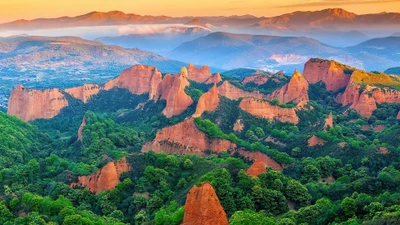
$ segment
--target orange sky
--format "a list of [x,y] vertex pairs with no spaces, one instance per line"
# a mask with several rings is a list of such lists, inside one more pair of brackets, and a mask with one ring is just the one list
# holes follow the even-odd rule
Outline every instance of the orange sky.
[[134,13],[144,15],[160,15],[181,16],[194,15],[192,16],[211,15],[235,15],[252,14],[258,16],[272,16],[288,12],[299,10],[314,10],[335,7],[341,7],[356,13],[374,13],[386,11],[396,12],[400,12],[400,0],[203,0],[199,1],[181,0],[69,0],[65,1],[45,0],[0,0],[0,22],[6,22],[18,19],[29,19],[41,17],[75,16],[93,11],[104,11],[119,10],[128,13]]

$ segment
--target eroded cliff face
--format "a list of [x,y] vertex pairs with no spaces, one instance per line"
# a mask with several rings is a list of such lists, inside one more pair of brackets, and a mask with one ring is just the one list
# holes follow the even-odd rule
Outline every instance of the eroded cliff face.
[[242,97],[252,97],[260,99],[265,98],[266,98],[266,96],[258,92],[247,92],[231,84],[227,81],[224,81],[218,88],[218,90],[219,94],[223,96],[232,100],[237,100]]
[[249,159],[254,162],[255,162],[259,161],[263,163],[264,167],[271,167],[271,169],[280,171],[283,169],[281,165],[268,156],[258,151],[251,152],[242,150],[236,151],[243,157]]
[[307,103],[309,101],[308,92],[309,85],[307,81],[303,76],[301,73],[296,70],[291,78],[289,82],[282,87],[276,90],[268,96],[268,99],[272,100],[274,99],[278,99],[280,103],[287,103],[292,102],[296,103],[305,102]]
[[265,84],[266,83],[271,79],[276,82],[278,83],[281,82],[279,79],[285,78],[284,72],[282,71],[277,72],[277,73],[269,75],[261,74],[257,74],[250,76],[244,78],[241,83],[244,85],[248,84],[249,83],[253,83],[259,85]]
[[400,119],[400,111],[397,116],[397,119]]
[[77,87],[66,89],[64,91],[69,94],[73,97],[82,101],[85,103],[87,103],[93,95],[97,95],[100,92],[101,88],[101,87],[96,84],[84,84],[84,85]]
[[110,162],[101,169],[95,173],[90,175],[84,176],[78,176],[78,183],[73,183],[69,186],[73,187],[80,186],[88,188],[91,192],[96,193],[103,191],[112,190],[120,183],[119,178],[122,173],[130,171],[132,168],[127,161],[125,157],[115,162]]
[[320,82],[320,81],[325,84],[327,90],[332,91],[336,91],[346,86],[349,82],[351,76],[351,72],[352,68],[342,65],[334,61],[330,60],[310,59],[305,65],[303,74],[310,84],[314,84]]
[[242,132],[244,128],[244,125],[241,119],[237,119],[234,125],[233,130],[237,132]]
[[263,118],[270,120],[277,120],[283,122],[289,122],[295,124],[299,123],[299,119],[294,108],[283,108],[278,106],[274,106],[272,105],[268,102],[262,100],[251,98],[244,98],[240,103],[239,107],[243,110],[251,114],[251,115]]
[[327,129],[332,128],[334,127],[333,124],[333,118],[332,111],[325,120],[324,126],[324,130],[329,130]]
[[68,102],[63,93],[59,89],[33,90],[29,90],[25,88],[21,85],[18,85],[11,93],[8,104],[8,114],[16,116],[24,121],[29,121],[37,119],[49,119],[59,114],[59,113],[64,107],[68,106]]
[[323,146],[326,142],[325,140],[321,139],[314,135],[312,137],[307,140],[308,146],[310,147],[319,146]]
[[184,217],[182,225],[228,225],[228,220],[225,212],[212,186],[208,183],[203,183],[198,186],[193,186],[189,192],[186,201],[184,209]]
[[[364,87],[357,83],[363,82],[363,79],[371,79],[371,75],[363,71],[355,71],[352,76],[352,78],[346,88],[345,92],[338,95],[335,100],[344,106],[346,105],[350,105],[350,108],[355,110],[365,117],[370,118],[375,110],[377,109],[377,104],[388,103],[396,103],[400,102],[400,91],[387,87],[379,87],[367,85]],[[375,78],[378,82],[379,82],[379,78]]]
[[200,97],[196,108],[196,112],[194,113],[193,117],[198,117],[200,116],[206,111],[212,112],[216,110],[219,104],[220,100],[218,93],[218,90],[215,83],[214,85],[209,91],[205,93]]
[[157,68],[150,66],[139,65],[135,65],[129,69],[123,71],[120,76],[108,82],[104,85],[104,89],[109,90],[116,87],[121,88],[128,89],[132,93],[138,95],[149,93],[149,99],[154,99],[158,87],[162,80],[162,75]]
[[188,70],[188,79],[195,81],[199,83],[204,83],[208,81],[212,76],[212,75],[208,66],[204,66],[198,69],[193,64],[189,64],[188,67],[187,72]]
[[82,122],[79,128],[77,133],[78,137],[78,141],[83,141],[83,130],[87,123],[86,122],[86,116],[84,116],[82,120]]
[[267,172],[265,164],[260,160],[256,160],[246,171],[246,174],[250,176],[255,177],[263,173],[265,173]]
[[190,96],[185,93],[185,88],[190,85],[190,84],[186,77],[186,73],[182,72],[181,73],[174,75],[167,74],[159,85],[156,94],[156,99],[161,99],[166,100],[166,106],[163,111],[163,114],[168,118],[178,115],[185,111],[189,106],[193,104],[193,101]]
[[151,142],[144,145],[142,149],[143,153],[152,150],[157,153],[164,152],[171,154],[175,153],[182,154],[195,154],[201,156],[205,156],[205,151],[209,150],[213,152],[222,152],[222,151],[236,148],[236,145],[227,140],[219,139],[213,139],[209,138],[206,134],[199,130],[196,126],[193,117],[178,124],[168,127],[164,128],[158,132],[155,139]]
[[215,74],[210,78],[206,81],[206,84],[215,84],[215,83],[217,84],[221,82],[222,82],[222,78],[220,74],[218,73]]

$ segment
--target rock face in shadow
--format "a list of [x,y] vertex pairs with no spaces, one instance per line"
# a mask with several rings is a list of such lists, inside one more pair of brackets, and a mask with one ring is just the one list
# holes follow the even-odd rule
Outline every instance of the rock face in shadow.
[[222,97],[223,96],[232,100],[237,100],[242,97],[252,97],[260,99],[266,98],[266,96],[258,92],[247,92],[231,84],[227,81],[224,81],[218,88],[219,93]]
[[208,183],[203,183],[198,186],[193,186],[189,192],[186,201],[184,209],[184,217],[182,225],[228,225],[228,220],[225,212],[212,186]]
[[282,87],[276,90],[268,96],[268,99],[272,100],[274,99],[278,99],[280,103],[287,103],[292,102],[298,104],[296,103],[303,102],[307,102],[309,101],[308,92],[309,85],[306,79],[296,70],[293,75],[289,82]]
[[9,100],[7,114],[16,116],[24,121],[29,121],[37,119],[49,119],[59,114],[59,113],[64,107],[68,106],[68,102],[63,93],[58,89],[34,90],[29,90],[22,86],[23,85],[18,85],[11,93]]
[[155,139],[151,142],[147,143],[142,147],[142,151],[145,152],[152,150],[157,153],[161,152],[165,152],[169,154],[177,153],[180,154],[195,154],[201,156],[206,155],[206,151],[219,152],[225,151],[223,150],[235,149],[236,145],[227,140],[219,139],[214,139],[210,138],[196,127],[193,117],[178,124],[168,127],[164,128],[158,132]]
[[343,65],[331,60],[310,59],[305,65],[303,74],[310,84],[314,84],[320,82],[320,81],[325,84],[327,90],[332,91],[336,91],[341,88],[346,87],[350,79],[352,71],[351,72],[352,68]]
[[78,137],[78,141],[83,141],[83,130],[86,125],[86,116],[84,116],[82,120],[82,122],[79,128],[77,133]]
[[64,91],[71,95],[73,97],[80,100],[85,103],[87,103],[93,95],[97,95],[100,92],[101,88],[101,87],[96,84],[84,84],[84,85],[77,87],[66,89]]
[[251,114],[251,115],[263,118],[270,120],[277,120],[283,122],[287,122],[295,124],[299,123],[299,119],[294,108],[283,108],[279,106],[274,106],[272,105],[268,102],[262,100],[251,98],[244,98],[240,103],[239,107],[243,110]]
[[162,80],[162,74],[157,68],[150,66],[139,65],[135,65],[135,66],[123,71],[120,76],[108,82],[104,86],[104,90],[109,90],[116,87],[121,88],[128,89],[132,93],[138,95],[149,93],[149,99],[153,99],[156,93],[158,87]]
[[218,90],[215,83],[214,85],[209,91],[205,93],[200,97],[197,105],[195,115],[194,113],[193,117],[198,117],[200,116],[206,111],[212,112],[216,110],[219,104],[220,100],[218,93]]
[[167,74],[159,85],[156,95],[156,99],[161,99],[166,100],[166,106],[163,111],[163,114],[168,118],[178,115],[185,111],[189,106],[193,104],[193,101],[190,96],[185,93],[185,88],[190,85],[189,81],[187,79],[187,74],[183,72],[175,75]]
[[324,127],[325,132],[327,130],[329,130],[329,128],[334,128],[333,123],[333,118],[332,111],[325,120]]
[[188,67],[187,72],[188,70],[188,79],[195,81],[199,83],[206,83],[212,76],[212,75],[208,66],[204,66],[198,69],[192,64],[189,64]]
[[119,178],[122,173],[130,171],[132,168],[127,161],[125,157],[115,162],[110,162],[101,169],[95,173],[90,175],[84,176],[78,176],[78,183],[73,183],[69,186],[73,187],[80,186],[88,188],[91,192],[96,193],[103,191],[112,190],[120,183]]
[[206,84],[217,84],[223,81],[222,80],[222,79],[220,74],[218,73],[215,74],[210,78],[206,81]]

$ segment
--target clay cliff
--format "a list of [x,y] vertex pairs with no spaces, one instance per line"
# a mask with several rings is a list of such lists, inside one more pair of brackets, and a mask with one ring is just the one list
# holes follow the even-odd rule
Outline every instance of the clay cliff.
[[195,81],[199,83],[204,83],[212,77],[212,75],[208,66],[204,66],[198,69],[193,64],[189,64],[188,67],[187,72],[188,70],[188,79]]
[[[369,85],[365,85],[364,79],[366,80],[372,77],[379,82],[379,75],[375,75],[367,73],[363,71],[355,71],[352,76],[352,77],[347,86],[345,92],[338,95],[335,100],[344,106],[350,105],[350,108],[355,110],[365,117],[370,118],[375,110],[377,109],[377,104],[388,103],[396,103],[400,102],[400,91],[391,88],[387,86],[385,87],[385,84],[376,84],[384,87],[380,87]],[[390,83],[386,84],[386,85],[390,85]]]
[[86,122],[86,116],[84,116],[82,120],[82,122],[79,128],[77,133],[78,137],[78,141],[83,141],[83,130],[87,123]]
[[203,183],[198,186],[193,186],[189,192],[186,201],[184,209],[184,217],[182,225],[228,225],[228,220],[225,212],[212,186],[208,183]]
[[275,120],[283,122],[287,122],[295,124],[299,123],[299,119],[294,108],[283,108],[279,106],[274,106],[272,105],[268,102],[262,100],[251,98],[244,98],[240,103],[239,107],[243,110],[249,113],[254,116],[261,117],[270,120]]
[[185,93],[185,88],[190,85],[189,81],[187,80],[185,71],[175,75],[167,74],[159,85],[156,94],[156,99],[161,99],[166,100],[166,106],[163,111],[163,114],[168,118],[178,115],[185,111],[189,106],[193,104],[193,101],[190,96]]
[[326,60],[318,59],[314,58],[309,60],[305,65],[303,74],[310,84],[314,84],[320,82],[320,81],[325,84],[327,90],[332,91],[336,91],[346,86],[350,80],[351,74],[354,69],[331,60]]
[[303,102],[308,102],[309,98],[308,95],[308,91],[309,85],[306,79],[305,79],[301,73],[296,70],[295,71],[289,82],[282,87],[276,90],[268,96],[268,99],[272,100],[274,99],[278,99],[280,103],[287,103],[292,102],[296,103]]
[[196,112],[194,113],[193,117],[198,117],[200,116],[206,111],[212,112],[216,110],[219,104],[220,100],[218,93],[218,90],[215,83],[214,85],[209,91],[205,93],[200,97],[196,108]]
[[400,111],[397,116],[397,119],[400,119]]
[[151,142],[144,145],[142,149],[143,153],[152,150],[157,153],[161,152],[165,152],[169,154],[177,153],[180,154],[195,154],[201,156],[205,156],[205,151],[209,150],[213,152],[222,152],[222,151],[236,148],[236,145],[227,140],[219,139],[213,139],[209,138],[206,134],[199,130],[196,126],[193,117],[178,124],[168,127],[164,128],[157,133],[155,139]]
[[206,84],[212,84],[217,83],[217,84],[221,82],[222,82],[222,78],[220,74],[218,73],[215,74],[210,78],[206,81]]
[[218,90],[219,94],[223,96],[232,100],[237,100],[242,97],[252,97],[262,99],[262,98],[266,98],[266,96],[258,92],[247,92],[231,84],[227,81],[224,81],[218,88]]
[[96,193],[103,191],[112,190],[120,183],[119,178],[122,173],[130,171],[132,168],[127,161],[125,157],[115,162],[110,162],[101,169],[95,173],[90,175],[84,176],[78,176],[78,183],[73,183],[69,186],[73,187],[80,186],[88,188],[91,192]]
[[332,111],[325,120],[324,127],[324,129],[325,131],[329,129],[329,128],[333,128],[334,127],[333,124],[333,118]]
[[138,95],[149,93],[149,99],[154,99],[158,87],[162,80],[162,75],[157,68],[150,66],[139,65],[135,65],[135,66],[123,71],[120,76],[108,82],[104,85],[104,89],[109,90],[116,87],[128,89],[132,93]]
[[267,172],[265,164],[260,160],[257,159],[246,171],[246,174],[250,176],[255,177],[263,173],[265,173]]
[[[269,167],[274,170],[278,170],[280,171],[283,169],[281,165],[268,156],[258,151],[254,151],[254,152],[240,150],[236,152],[243,157],[252,161],[257,164],[249,168],[251,168],[253,167],[252,171],[254,172],[257,171],[261,171],[258,169],[256,170],[256,168],[261,168],[260,167],[261,162],[262,163],[264,168]],[[257,177],[261,172],[256,175]],[[250,175],[249,172],[248,175]]]
[[49,119],[59,114],[59,113],[64,107],[68,106],[68,102],[65,97],[63,93],[58,89],[34,90],[29,90],[22,86],[23,85],[18,85],[11,93],[9,100],[7,113],[16,116],[21,119],[25,121],[29,121],[41,118],[45,119]]
[[80,100],[85,103],[87,103],[93,95],[97,95],[100,92],[101,88],[101,87],[96,84],[84,84],[84,85],[77,87],[66,89],[64,91],[69,94],[73,97]]
[[326,142],[325,140],[321,139],[318,137],[314,135],[312,137],[307,140],[308,146],[310,147],[317,146],[321,146],[325,144]]

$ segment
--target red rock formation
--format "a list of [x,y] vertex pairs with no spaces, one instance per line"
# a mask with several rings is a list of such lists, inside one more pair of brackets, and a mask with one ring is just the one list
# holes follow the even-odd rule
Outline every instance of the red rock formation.
[[289,82],[282,87],[276,90],[268,96],[268,99],[272,100],[274,99],[278,99],[280,103],[285,103],[292,102],[297,103],[304,102],[308,102],[309,99],[308,94],[308,89],[309,85],[306,79],[305,79],[296,69],[292,77]]
[[222,80],[222,79],[220,74],[218,73],[215,74],[210,78],[206,81],[206,84],[212,84],[217,83],[217,84],[223,81]]
[[308,146],[311,147],[319,145],[320,146],[324,145],[326,142],[325,140],[321,139],[314,135],[306,142],[308,142]]
[[314,84],[322,81],[325,85],[327,90],[332,91],[336,91],[341,88],[345,87],[349,82],[351,75],[346,73],[345,70],[351,70],[351,68],[340,64],[334,61],[328,60],[310,59],[305,65],[303,74],[310,84]]
[[199,186],[193,186],[189,192],[186,201],[184,209],[184,217],[182,225],[228,225],[228,220],[225,212],[219,201],[218,197],[215,192],[212,186],[208,183],[203,183]]
[[242,80],[242,84],[245,85],[249,83],[253,83],[259,85],[265,84],[269,80],[269,76],[267,75],[255,75],[246,77]]
[[77,87],[67,89],[63,90],[75,98],[80,100],[84,102],[85,103],[87,103],[90,98],[94,95],[97,95],[101,89],[97,84],[84,84],[84,85]]
[[397,119],[400,119],[400,110],[397,116]]
[[390,153],[390,150],[385,147],[384,148],[383,146],[379,148],[377,152],[377,154],[381,154],[386,155]]
[[258,161],[260,161],[264,163],[264,167],[270,167],[274,170],[279,170],[279,171],[283,169],[282,166],[268,156],[258,151],[252,152],[240,150],[238,151],[237,151],[240,155],[255,162]]
[[263,173],[265,173],[267,172],[265,164],[261,160],[257,160],[250,166],[251,167],[247,169],[246,174],[250,176],[255,177]]
[[206,134],[199,130],[196,126],[192,117],[178,124],[168,127],[164,128],[158,132],[155,139],[151,142],[144,145],[142,149],[143,152],[147,152],[151,150],[158,153],[161,152],[165,152],[169,154],[177,153],[182,154],[195,154],[201,156],[205,155],[205,151],[209,150],[213,152],[222,152],[222,151],[236,148],[236,145],[227,140],[219,139],[213,139],[209,138]]
[[130,171],[132,169],[130,165],[127,161],[125,157],[115,162],[110,162],[101,169],[95,173],[90,175],[84,176],[78,176],[78,183],[73,183],[69,186],[73,187],[80,186],[88,188],[92,192],[97,193],[101,191],[113,190],[119,183],[119,179],[120,175],[124,172]]
[[234,131],[239,132],[243,131],[244,127],[244,124],[243,124],[241,119],[238,119],[235,123],[233,129]]
[[16,116],[21,119],[25,121],[29,121],[42,118],[43,119],[49,119],[59,114],[59,113],[64,107],[68,106],[68,102],[65,97],[63,93],[58,89],[34,90],[29,90],[25,88],[21,85],[18,85],[11,93],[8,104],[8,114]]
[[190,96],[185,93],[185,88],[190,85],[189,81],[188,81],[184,72],[174,75],[167,74],[162,81],[158,87],[157,93],[156,95],[156,99],[161,99],[166,100],[166,106],[164,110],[163,109],[163,114],[168,118],[178,115],[185,111],[193,102]]
[[216,110],[219,104],[220,100],[218,94],[218,90],[216,86],[216,84],[214,84],[214,85],[209,91],[205,93],[200,97],[196,108],[196,112],[194,113],[193,117],[198,117],[200,116],[206,111],[212,112]]
[[299,119],[294,108],[282,108],[278,106],[274,106],[272,105],[268,102],[262,100],[251,98],[244,98],[240,103],[239,107],[243,110],[255,116],[264,118],[270,120],[277,120],[283,122],[289,122],[295,124],[299,123]]
[[231,84],[227,81],[226,80],[223,84],[218,87],[219,94],[232,100],[237,100],[242,97],[252,97],[261,99],[266,97],[266,96],[258,92],[247,92]]
[[334,127],[333,124],[333,117],[332,112],[331,112],[326,119],[325,122],[324,126],[324,130],[329,130],[327,129],[332,128]]
[[162,80],[162,75],[157,68],[149,66],[140,65],[136,65],[128,69],[123,71],[120,76],[108,82],[104,86],[104,90],[109,90],[116,87],[128,89],[132,93],[138,95],[149,93],[149,99],[153,99],[156,93],[158,87]]
[[189,64],[187,71],[188,71],[188,79],[195,81],[199,83],[204,83],[212,77],[212,75],[208,66],[203,66],[202,68],[198,69],[192,64]]
[[86,116],[84,116],[81,124],[78,130],[78,141],[82,141],[83,139],[83,130],[86,125]]

